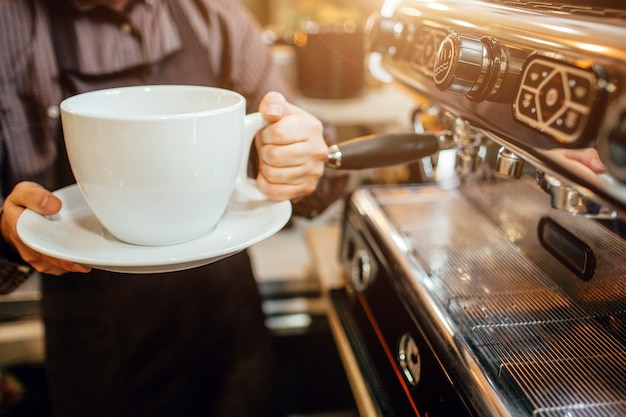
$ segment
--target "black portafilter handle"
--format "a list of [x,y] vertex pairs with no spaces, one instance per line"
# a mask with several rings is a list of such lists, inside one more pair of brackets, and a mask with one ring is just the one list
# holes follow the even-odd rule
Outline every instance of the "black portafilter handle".
[[375,134],[351,139],[329,147],[329,151],[326,163],[327,167],[338,169],[349,169],[354,170],[376,168],[411,162],[436,153],[439,149],[439,140],[436,134],[400,133],[392,134]]

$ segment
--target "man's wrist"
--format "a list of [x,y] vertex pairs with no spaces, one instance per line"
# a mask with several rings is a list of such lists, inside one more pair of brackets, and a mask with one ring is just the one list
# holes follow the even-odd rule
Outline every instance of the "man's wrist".
[[[4,258],[12,262],[17,263],[23,263],[22,259],[18,252],[12,244],[7,241],[0,232],[0,258]],[[2,222],[3,212],[3,204],[0,208],[0,223]]]
[[[31,276],[34,270],[31,266],[25,263],[17,251],[9,242],[5,240],[3,236],[0,236],[0,295],[8,294],[21,285],[27,278]],[[3,210],[0,205],[0,221],[2,220]]]

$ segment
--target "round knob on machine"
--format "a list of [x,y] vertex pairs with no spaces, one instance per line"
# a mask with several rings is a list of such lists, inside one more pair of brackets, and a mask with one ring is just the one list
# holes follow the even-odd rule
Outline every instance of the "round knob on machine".
[[441,90],[449,90],[465,94],[470,93],[484,76],[484,62],[488,57],[480,39],[471,38],[454,33],[446,37],[440,45],[434,66],[434,80],[437,86]]
[[420,382],[422,369],[420,349],[410,333],[406,332],[400,339],[397,358],[401,369],[405,378],[412,386],[416,386]]
[[359,291],[363,291],[371,284],[373,277],[372,261],[369,254],[366,250],[358,250],[355,254],[352,260],[351,277],[354,288]]
[[440,90],[447,90],[464,94],[472,101],[481,101],[491,94],[499,72],[501,68],[502,55],[496,42],[488,39],[480,39],[451,32],[440,45],[434,65],[434,82]]

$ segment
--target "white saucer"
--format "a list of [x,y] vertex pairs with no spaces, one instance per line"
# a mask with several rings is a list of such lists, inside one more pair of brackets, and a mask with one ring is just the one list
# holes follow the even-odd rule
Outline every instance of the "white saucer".
[[276,202],[231,201],[224,215],[213,231],[202,237],[193,241],[169,246],[138,246],[119,241],[106,231],[87,205],[77,185],[72,185],[53,192],[63,201],[63,207],[57,215],[45,217],[30,210],[24,211],[17,222],[17,232],[21,239],[30,247],[43,254],[109,271],[129,273],[155,273],[182,270],[204,265],[214,262],[241,251],[273,235],[285,225],[291,216],[291,205],[290,201]]

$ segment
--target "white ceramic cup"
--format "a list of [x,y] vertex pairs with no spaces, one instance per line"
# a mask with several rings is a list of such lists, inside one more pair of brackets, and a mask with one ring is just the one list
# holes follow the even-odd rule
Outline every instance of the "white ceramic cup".
[[193,240],[211,231],[224,212],[234,190],[245,200],[260,200],[265,198],[247,178],[247,162],[254,135],[267,124],[259,112],[246,115],[246,98],[232,91],[202,86],[160,85],[115,88],[84,93],[68,98],[61,103],[62,126],[70,164],[77,183],[88,205],[103,226],[117,239],[137,245],[169,245]]

